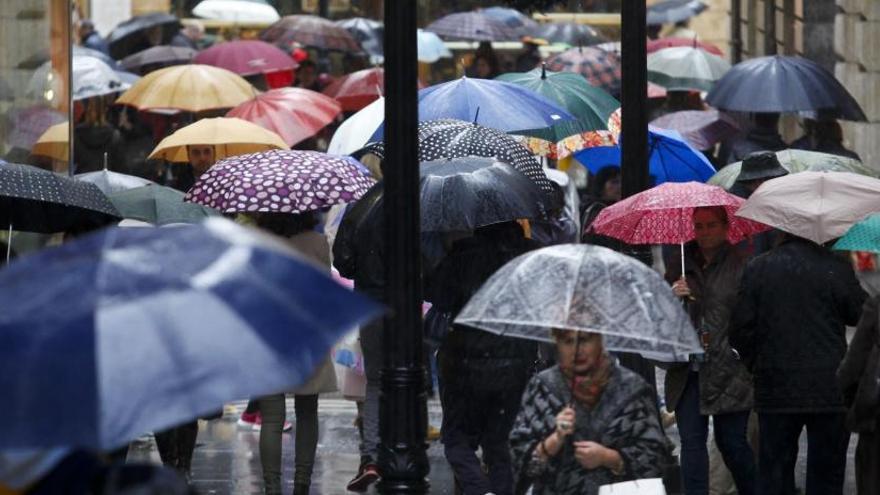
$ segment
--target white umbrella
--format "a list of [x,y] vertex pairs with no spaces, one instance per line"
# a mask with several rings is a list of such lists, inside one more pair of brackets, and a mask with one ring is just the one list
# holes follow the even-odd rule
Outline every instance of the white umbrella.
[[385,117],[385,110],[384,97],[380,97],[375,101],[362,109],[350,117],[341,124],[334,134],[328,147],[327,153],[337,155],[347,155],[364,147],[372,136],[383,122]]
[[452,58],[452,53],[445,45],[438,35],[432,32],[418,29],[417,35],[418,53],[417,57],[420,62],[429,63],[433,63],[442,58]]
[[247,22],[274,22],[280,19],[280,15],[275,8],[260,0],[204,0],[197,5],[193,10],[193,14],[199,17],[208,19],[234,21]]

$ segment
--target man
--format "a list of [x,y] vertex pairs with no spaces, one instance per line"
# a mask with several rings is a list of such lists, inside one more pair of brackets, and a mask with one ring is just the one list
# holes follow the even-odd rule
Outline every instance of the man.
[[756,113],[751,115],[753,126],[746,135],[735,139],[730,142],[723,143],[719,151],[719,163],[728,164],[741,161],[752,152],[759,151],[779,151],[788,147],[782,138],[778,130],[780,114],[776,113]]
[[78,34],[80,39],[80,43],[83,47],[99,51],[109,56],[109,47],[106,42],[95,29],[94,23],[88,19],[84,19],[79,22]]
[[865,295],[855,277],[851,266],[823,247],[808,240],[786,234],[783,243],[751,261],[744,272],[729,331],[730,343],[753,373],[755,410],[758,414],[760,434],[759,445],[758,492],[763,495],[779,495],[791,493],[800,433],[806,426],[808,441],[806,494],[842,494],[849,434],[845,427],[846,408],[835,374],[847,348],[845,326],[858,323]]
[[729,192],[746,199],[762,184],[768,180],[779,177],[786,176],[789,172],[780,163],[775,153],[770,151],[757,151],[747,155],[742,162],[740,172],[734,184],[730,189]]
[[188,191],[194,184],[196,180],[216,162],[215,147],[212,145],[193,144],[187,146],[188,164],[172,166],[170,177],[166,178],[165,185],[184,192]]
[[191,21],[186,24],[171,40],[169,44],[175,46],[191,48],[197,50],[201,47],[197,45],[204,35],[205,31],[204,25],[200,22],[196,21]]

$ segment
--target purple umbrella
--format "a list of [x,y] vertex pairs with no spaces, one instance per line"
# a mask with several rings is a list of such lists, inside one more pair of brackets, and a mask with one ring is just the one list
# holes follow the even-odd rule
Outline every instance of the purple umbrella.
[[13,109],[8,112],[7,117],[11,130],[7,137],[8,146],[30,150],[39,137],[51,126],[68,120],[64,114],[56,110],[38,105],[20,109]]
[[711,148],[717,143],[740,132],[738,125],[730,116],[713,109],[708,110],[696,110],[680,111],[667,114],[652,121],[652,125],[661,128],[674,130],[680,133],[688,143],[698,150],[705,150]]
[[213,208],[224,213],[256,212],[303,213],[357,200],[375,183],[352,157],[334,156],[312,151],[273,150],[264,152],[229,157],[218,162],[202,175],[186,196],[185,200]]

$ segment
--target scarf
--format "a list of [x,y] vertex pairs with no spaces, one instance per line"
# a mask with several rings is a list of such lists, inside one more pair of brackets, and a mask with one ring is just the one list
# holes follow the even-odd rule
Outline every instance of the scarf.
[[608,354],[603,350],[597,363],[589,370],[585,373],[575,375],[572,368],[568,367],[560,367],[572,388],[572,395],[576,401],[590,409],[592,409],[598,403],[605,388],[610,378],[612,367],[612,361]]

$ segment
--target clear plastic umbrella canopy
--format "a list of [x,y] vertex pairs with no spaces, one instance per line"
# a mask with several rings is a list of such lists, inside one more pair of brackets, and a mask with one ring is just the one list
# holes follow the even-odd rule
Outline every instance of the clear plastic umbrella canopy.
[[599,246],[566,244],[540,249],[515,258],[494,274],[471,299],[456,319],[456,323],[477,328],[501,335],[552,342],[551,329],[559,329],[598,333],[603,335],[606,348],[611,351],[637,353],[647,358],[668,362],[685,361],[689,354],[702,352],[696,332],[682,306],[662,277],[649,267],[632,258]]

